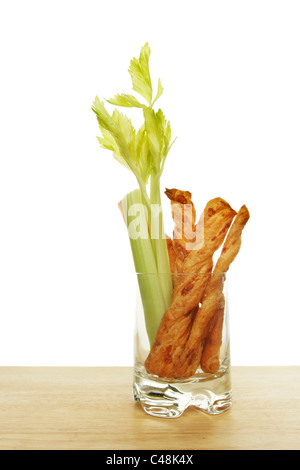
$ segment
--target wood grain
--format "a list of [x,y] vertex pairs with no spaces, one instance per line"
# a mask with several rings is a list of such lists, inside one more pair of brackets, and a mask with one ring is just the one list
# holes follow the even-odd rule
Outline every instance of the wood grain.
[[148,416],[132,398],[132,368],[1,367],[0,372],[0,450],[44,449],[89,450],[95,449],[116,450],[154,449],[158,450],[207,449],[272,449],[276,450],[300,449],[300,367],[232,367],[233,391],[234,395],[232,409],[223,414],[216,416],[209,416],[194,408],[189,408],[179,419],[163,419]]

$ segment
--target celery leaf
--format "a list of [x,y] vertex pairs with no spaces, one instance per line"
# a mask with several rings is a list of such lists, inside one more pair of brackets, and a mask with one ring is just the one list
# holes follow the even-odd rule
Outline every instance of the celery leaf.
[[136,138],[136,153],[137,163],[138,169],[144,183],[147,184],[151,171],[151,163],[148,138],[145,129],[144,124],[137,133]]
[[164,90],[161,83],[161,82],[160,78],[158,81],[158,85],[157,92],[156,96],[152,104],[153,107],[154,104],[160,97],[163,93]]
[[[126,167],[130,168],[136,174],[135,157],[135,131],[129,118],[120,113],[116,110],[114,111],[112,117],[107,111],[103,103],[97,96],[94,102],[92,108],[96,115],[100,129],[105,134],[102,139],[98,138],[100,144],[106,148],[113,146],[114,155],[122,164],[126,163]],[[112,137],[117,145],[118,151],[115,148],[112,140],[107,138],[106,130]]]
[[124,143],[129,151],[132,162],[135,160],[135,140],[136,134],[135,130],[131,121],[127,116],[115,109],[113,113],[112,117],[116,125],[117,126],[122,137],[122,144],[119,139],[118,145],[121,151],[124,150]]
[[97,137],[98,140],[102,148],[112,151],[113,153],[114,158],[120,163],[128,169],[130,170],[130,168],[123,157],[120,154],[119,148],[114,138],[108,131],[103,128],[100,127],[102,133],[102,137]]
[[125,107],[131,107],[142,108],[146,105],[144,105],[137,100],[134,96],[127,94],[117,94],[114,98],[107,100],[105,100],[114,105]]
[[152,165],[154,169],[158,172],[160,165],[161,152],[163,144],[163,135],[159,119],[156,112],[151,108],[145,108],[144,111],[145,127],[149,143],[149,147],[151,154]]
[[132,81],[133,89],[143,97],[147,100],[147,101],[151,106],[152,98],[152,87],[150,74],[149,67],[149,59],[151,50],[147,42],[142,48],[140,54],[139,59],[133,58],[130,63],[129,71]]

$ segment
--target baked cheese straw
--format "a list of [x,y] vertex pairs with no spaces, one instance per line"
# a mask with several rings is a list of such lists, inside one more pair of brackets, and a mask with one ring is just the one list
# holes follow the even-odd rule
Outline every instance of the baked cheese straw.
[[161,322],[154,342],[150,352],[145,362],[146,370],[150,373],[163,377],[174,378],[178,377],[177,372],[177,362],[180,358],[185,348],[186,343],[190,335],[190,331],[194,316],[197,314],[199,302],[202,300],[207,283],[210,277],[213,266],[213,254],[220,247],[223,242],[227,232],[236,213],[227,202],[220,198],[216,198],[208,202],[205,208],[203,217],[204,221],[204,242],[202,248],[196,251],[191,251],[184,261],[184,274],[174,288],[171,305],[166,311]]
[[183,377],[189,377],[195,373],[200,363],[201,355],[203,348],[203,342],[208,331],[209,324],[219,305],[222,300],[225,274],[234,260],[240,249],[241,243],[241,237],[242,231],[250,216],[247,207],[244,205],[239,211],[228,234],[219,258],[216,264],[213,274],[208,281],[203,299],[202,304],[195,316],[189,337],[179,361],[178,360],[176,371],[176,378]]
[[170,265],[170,269],[172,274],[172,279],[173,277],[175,272],[175,268],[176,260],[177,256],[174,247],[173,240],[169,237],[166,234],[166,239],[168,252]]
[[215,373],[219,370],[220,364],[219,354],[222,343],[222,337],[224,316],[225,300],[224,295],[222,295],[220,302],[213,317],[212,322],[203,347],[201,357],[201,369],[206,373]]
[[183,191],[176,189],[166,189],[165,193],[171,201],[172,217],[174,221],[175,225],[173,232],[173,244],[175,252],[177,256],[175,267],[176,271],[181,272],[182,270],[182,264],[189,252],[187,248],[195,239],[196,233],[196,211],[192,199],[192,194],[187,191]]
[[[174,189],[167,189],[166,187],[165,193],[171,202],[172,217],[175,225],[173,232],[173,248],[175,256],[175,261],[173,264],[174,258],[171,247],[168,246],[172,276],[173,286],[174,286],[183,278],[174,273],[181,273],[183,269],[183,263],[188,254],[190,249],[195,247],[197,238],[196,225],[196,210],[192,200],[192,195],[189,191],[185,191],[173,188]],[[192,314],[195,313],[193,308]]]

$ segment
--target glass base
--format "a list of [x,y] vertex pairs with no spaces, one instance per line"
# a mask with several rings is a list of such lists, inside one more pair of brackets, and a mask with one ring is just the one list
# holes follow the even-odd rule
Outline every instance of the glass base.
[[136,366],[134,372],[134,380],[133,387],[134,399],[141,404],[145,412],[153,416],[168,418],[179,418],[188,407],[193,406],[210,415],[216,415],[224,412],[230,408],[232,400],[230,372],[229,367],[223,369],[216,374],[205,374],[201,372],[188,379],[180,380],[169,380],[148,374],[145,370],[143,366]]

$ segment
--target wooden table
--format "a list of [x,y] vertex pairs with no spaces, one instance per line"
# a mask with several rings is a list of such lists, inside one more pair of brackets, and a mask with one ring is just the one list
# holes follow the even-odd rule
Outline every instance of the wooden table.
[[221,449],[273,449],[277,450],[300,449],[300,367],[232,367],[232,379],[234,396],[232,408],[223,414],[216,416],[209,416],[194,408],[189,409],[178,419],[165,419],[148,416],[132,398],[132,368],[1,367],[0,372],[0,449],[14,450],[31,449],[66,449],[144,450]]

